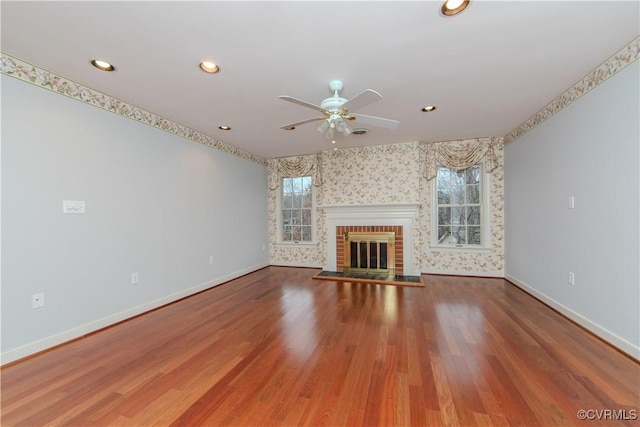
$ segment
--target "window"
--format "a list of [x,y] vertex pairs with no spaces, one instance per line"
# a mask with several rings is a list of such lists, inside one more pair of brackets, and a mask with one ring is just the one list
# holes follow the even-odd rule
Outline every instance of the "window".
[[436,245],[460,247],[481,247],[486,244],[483,237],[485,233],[483,222],[483,176],[481,164],[476,164],[466,169],[458,170],[442,167],[438,168],[435,194],[437,198],[436,205],[437,230],[436,234],[437,238]]
[[306,242],[310,244],[313,240],[313,203],[312,180],[311,176],[305,176],[301,177],[288,177],[282,178],[281,209],[281,241],[289,243]]

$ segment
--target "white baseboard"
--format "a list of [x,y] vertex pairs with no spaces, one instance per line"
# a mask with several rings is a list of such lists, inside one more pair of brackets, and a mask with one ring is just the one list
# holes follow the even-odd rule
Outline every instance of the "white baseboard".
[[504,278],[504,271],[488,271],[490,272],[482,271],[470,271],[448,270],[428,269],[421,274],[447,275],[462,276],[487,277]]
[[307,263],[295,261],[273,261],[273,259],[270,263],[271,266],[297,267],[308,268],[322,268],[324,267],[320,264],[312,263]]
[[604,328],[544,294],[540,292],[513,276],[505,273],[505,278],[521,289],[543,302],[571,320],[594,334],[605,341],[636,360],[640,362],[640,348]]
[[268,263],[253,266],[215,279],[150,302],[111,315],[86,324],[37,341],[3,353],[0,356],[0,366],[29,356],[88,334],[149,311],[162,306],[197,293],[206,290],[244,275],[268,266]]

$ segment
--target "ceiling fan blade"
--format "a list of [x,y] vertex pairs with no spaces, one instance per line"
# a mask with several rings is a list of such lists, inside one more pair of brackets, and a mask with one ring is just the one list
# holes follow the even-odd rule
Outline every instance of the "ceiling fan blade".
[[352,114],[351,116],[355,117],[356,123],[360,123],[390,129],[395,129],[399,125],[399,121],[372,116],[359,114]]
[[288,130],[290,128],[309,123],[316,121],[323,120],[327,118],[324,116],[320,117],[309,119],[285,125],[280,127],[282,129]]
[[313,109],[314,110],[322,112],[324,114],[329,115],[330,113],[326,110],[321,107],[293,97],[289,96],[279,96],[280,99],[290,102]]
[[369,104],[382,99],[382,97],[379,93],[371,89],[367,89],[350,99],[341,107],[349,111],[353,111],[363,107]]

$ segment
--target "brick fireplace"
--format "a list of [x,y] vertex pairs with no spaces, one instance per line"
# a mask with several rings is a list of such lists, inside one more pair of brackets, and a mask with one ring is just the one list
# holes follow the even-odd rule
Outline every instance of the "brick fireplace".
[[[344,261],[344,233],[349,231],[360,232],[373,232],[377,230],[387,232],[394,232],[396,236],[394,260],[396,275],[419,275],[419,271],[414,271],[415,266],[413,234],[416,214],[420,204],[414,203],[402,203],[400,204],[359,205],[327,205],[320,207],[326,213],[326,232],[325,263],[322,268],[327,271],[342,271]],[[340,250],[342,255],[337,255]]]
[[403,275],[404,270],[403,267],[403,226],[376,225],[368,226],[354,226],[336,226],[336,271],[344,271],[345,255],[349,255],[348,248],[345,248],[345,234],[350,233],[366,233],[372,235],[376,233],[394,233],[394,250],[393,263],[388,263],[394,266],[395,270],[395,275]]

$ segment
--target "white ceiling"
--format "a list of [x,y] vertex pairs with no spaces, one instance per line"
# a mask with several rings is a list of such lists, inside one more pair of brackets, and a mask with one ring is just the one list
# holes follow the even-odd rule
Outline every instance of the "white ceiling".
[[[319,115],[313,110],[277,99],[279,95],[289,95],[317,105],[331,95],[327,83],[335,78],[345,81],[342,96],[348,99],[368,88],[378,91],[384,99],[360,109],[359,113],[400,120],[399,128],[392,130],[370,127],[367,135],[338,139],[337,146],[346,147],[420,141],[438,141],[477,137],[504,136],[640,34],[639,1],[474,1],[465,12],[449,19],[439,15],[440,1],[249,2],[236,0],[207,2],[90,2],[1,2],[1,48],[3,52],[265,158],[314,153],[332,148],[330,143],[311,123],[286,132],[279,126]],[[88,63],[93,57],[111,61],[118,69],[111,73],[98,71]],[[201,59],[215,60],[222,70],[214,76],[203,73],[197,66]],[[420,108],[431,103],[439,108],[433,113],[423,113]],[[224,133],[217,128],[224,123],[233,129]]]

